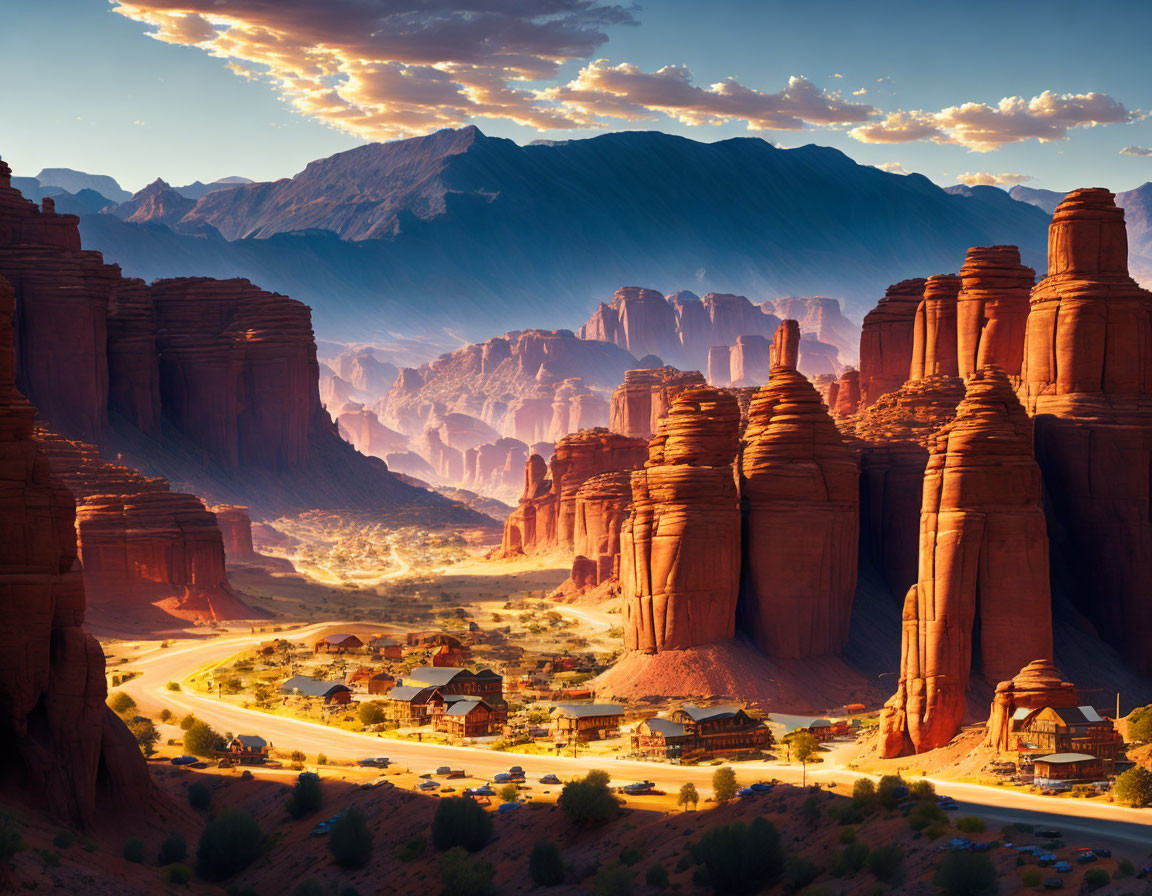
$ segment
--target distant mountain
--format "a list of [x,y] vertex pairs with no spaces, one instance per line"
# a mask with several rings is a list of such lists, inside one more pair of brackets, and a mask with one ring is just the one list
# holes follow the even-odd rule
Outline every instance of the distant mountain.
[[210,183],[204,183],[199,180],[184,186],[171,187],[174,191],[187,198],[197,200],[212,192],[224,189],[228,189],[240,185],[254,183],[250,179],[236,176],[232,176],[219,179]]
[[12,184],[27,199],[39,203],[46,197],[53,198],[57,212],[80,215],[95,214],[116,203],[96,191],[85,188],[73,194],[57,186],[43,186],[36,178],[24,177],[12,177]]
[[844,296],[848,313],[860,317],[893,281],[957,269],[971,245],[1018,244],[1027,263],[1042,270],[1048,215],[999,191],[950,195],[920,175],[896,175],[856,163],[835,149],[811,145],[783,151],[758,138],[738,138],[709,144],[655,132],[621,132],[580,140],[522,146],[466,128],[393,143],[368,145],[312,163],[294,178],[208,193],[170,229],[167,212],[135,224],[109,215],[87,216],[81,224],[86,244],[102,250],[128,273],[146,278],[187,274],[242,276],[310,304],[318,332],[325,338],[364,341],[383,331],[439,330],[473,340],[507,328],[575,326],[621,285],[747,295],[755,301],[789,295]]
[[96,192],[115,202],[123,202],[131,197],[131,193],[121,188],[115,179],[106,175],[90,174],[66,168],[45,168],[35,177],[42,187],[55,186],[74,194],[86,189]]
[[1009,194],[1013,199],[1030,204],[1042,209],[1050,215],[1054,213],[1056,207],[1066,194],[1056,191],[1026,187],[1018,185],[1009,190]]
[[126,221],[135,222],[153,222],[175,226],[196,204],[195,200],[181,194],[164,181],[159,178],[125,201],[105,211],[107,213]]

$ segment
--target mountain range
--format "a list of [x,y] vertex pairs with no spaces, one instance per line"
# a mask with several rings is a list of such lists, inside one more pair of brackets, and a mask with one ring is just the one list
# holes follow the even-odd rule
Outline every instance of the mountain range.
[[945,191],[920,174],[897,175],[857,163],[836,149],[811,145],[784,150],[756,137],[705,143],[657,132],[618,132],[585,139],[522,145],[468,127],[395,142],[365,145],[312,163],[294,177],[267,183],[224,184],[198,197],[158,180],[124,204],[81,215],[84,241],[133,275],[148,279],[197,273],[220,277],[242,276],[312,305],[317,331],[324,338],[364,341],[394,332],[441,332],[474,341],[508,328],[575,326],[621,285],[745,294],[756,300],[786,295],[841,295],[847,311],[859,318],[892,281],[957,270],[968,247],[1004,243],[1019,245],[1024,262],[1042,271],[1049,212],[991,186]]

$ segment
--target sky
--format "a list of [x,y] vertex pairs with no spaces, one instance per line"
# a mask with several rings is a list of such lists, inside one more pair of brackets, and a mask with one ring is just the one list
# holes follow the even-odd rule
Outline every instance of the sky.
[[837,147],[859,162],[898,172],[919,172],[944,186],[961,182],[1066,190],[1085,185],[1127,190],[1152,179],[1152,81],[1147,65],[1152,3],[1068,0],[855,2],[751,0],[655,0],[640,4],[592,0],[95,0],[0,0],[0,76],[5,86],[5,110],[0,122],[0,154],[18,175],[33,176],[43,167],[66,167],[113,176],[130,191],[161,177],[173,185],[237,175],[264,181],[293,175],[313,160],[371,141],[399,139],[468,124],[519,142],[587,137],[613,130],[660,130],[706,141],[754,135],[786,148],[813,143]]

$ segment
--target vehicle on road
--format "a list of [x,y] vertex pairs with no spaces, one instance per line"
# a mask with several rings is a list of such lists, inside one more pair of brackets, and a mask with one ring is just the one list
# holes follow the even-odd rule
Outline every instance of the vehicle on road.
[[1068,873],[1073,870],[1072,865],[1066,861],[1059,861],[1053,866],[1053,870],[1059,873]]
[[619,792],[629,795],[638,795],[655,793],[655,782],[647,781],[641,781],[628,784],[619,788]]
[[1074,860],[1079,864],[1088,864],[1098,861],[1097,855],[1091,850],[1082,850],[1077,852]]
[[1038,864],[1042,867],[1047,867],[1054,866],[1058,860],[1057,856],[1050,854],[1044,854],[1039,857]]
[[1063,888],[1064,884],[1063,879],[1059,877],[1048,877],[1043,882],[1044,889],[1054,890]]
[[429,791],[439,789],[441,785],[437,782],[430,780],[426,780],[418,785],[418,788],[423,791]]
[[1111,858],[1112,854],[1111,850],[1107,848],[1101,848],[1097,847],[1090,850],[1099,858]]
[[558,785],[561,783],[559,778],[554,774],[547,774],[540,779],[539,783],[547,785]]
[[494,783],[499,784],[503,784],[512,783],[512,777],[507,773],[497,773],[493,778]]
[[188,755],[184,755],[180,756],[174,757],[169,762],[175,766],[189,766],[194,764],[199,761],[196,757]]
[[771,792],[775,785],[768,783],[758,782],[751,785],[750,789],[756,793],[766,793]]

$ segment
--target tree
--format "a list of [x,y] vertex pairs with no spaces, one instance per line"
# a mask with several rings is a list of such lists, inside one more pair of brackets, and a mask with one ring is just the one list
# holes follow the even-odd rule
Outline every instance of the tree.
[[806,766],[819,749],[819,743],[809,731],[799,731],[793,736],[791,748],[796,759],[802,766],[802,786],[806,786]]
[[363,725],[372,725],[381,723],[385,721],[384,704],[380,701],[361,702],[358,709],[358,718]]
[[195,717],[191,714],[188,714],[182,718],[180,722],[180,728],[185,731],[189,730],[196,721]]
[[1114,789],[1115,797],[1128,805],[1139,808],[1152,805],[1152,771],[1140,766],[1135,766],[1120,774],[1116,779]]
[[712,788],[715,801],[722,804],[726,803],[735,797],[738,791],[738,783],[734,772],[730,766],[721,766],[714,771],[712,778]]
[[223,750],[225,745],[224,738],[206,723],[196,720],[184,733],[184,748],[186,752],[196,756],[209,758],[214,757]]
[[881,777],[877,789],[877,795],[882,805],[887,809],[893,809],[902,797],[902,793],[907,793],[907,788],[902,778],[898,775],[886,775]]
[[1152,741],[1152,705],[1136,708],[1127,716],[1127,736],[1130,741],[1139,742],[1145,742]]
[[194,782],[189,785],[187,793],[190,806],[197,809],[208,809],[212,800],[212,790],[206,783],[200,782]]
[[928,780],[921,779],[913,783],[910,787],[910,793],[917,801],[936,801],[936,791],[934,785]]
[[136,718],[126,724],[135,738],[143,754],[147,757],[152,755],[156,744],[159,738],[159,733],[152,721],[146,718]]
[[478,851],[490,840],[492,833],[492,820],[488,813],[472,799],[460,797],[440,799],[431,826],[432,841],[436,848],[443,851],[461,847],[470,852]]
[[883,844],[873,849],[870,854],[868,860],[869,871],[880,881],[886,883],[894,883],[901,877],[903,866],[903,851],[898,844]]
[[158,855],[158,864],[166,865],[182,861],[187,855],[187,845],[183,836],[173,831],[161,845]]
[[699,795],[693,782],[687,782],[681,787],[678,799],[678,805],[686,808],[690,805],[695,809],[699,799]]
[[310,772],[304,772],[299,775],[288,797],[287,808],[290,815],[294,818],[302,818],[318,811],[323,806],[323,794],[319,776]]
[[353,806],[346,810],[333,825],[329,834],[329,848],[338,864],[343,867],[357,869],[362,868],[368,863],[373,851],[372,835],[368,828],[364,814],[359,808]]
[[136,712],[137,706],[136,701],[128,694],[122,691],[116,691],[108,700],[109,707],[118,715],[125,717]]
[[562,857],[558,846],[550,840],[539,840],[534,845],[529,860],[529,869],[532,880],[538,886],[544,887],[560,885],[564,880],[564,869]]
[[506,784],[498,791],[498,795],[503,803],[513,803],[517,801],[519,796],[517,785],[513,783]]
[[995,865],[986,855],[962,851],[949,853],[937,867],[933,882],[950,896],[981,896],[995,892],[997,888],[997,871]]
[[863,809],[871,807],[876,797],[876,790],[874,782],[868,778],[860,778],[854,782],[852,795],[853,801],[857,807]]
[[200,876],[212,882],[228,878],[247,867],[261,852],[263,837],[259,826],[247,811],[237,808],[229,808],[210,819],[202,834],[197,848],[196,869]]
[[706,870],[711,887],[717,894],[741,894],[757,892],[775,883],[782,875],[784,864],[784,854],[776,827],[762,817],[757,817],[749,825],[739,822],[715,827],[707,831],[695,847],[695,853]]
[[456,847],[447,852],[440,863],[441,877],[443,885],[441,896],[497,896],[498,891],[493,882],[496,870],[489,863],[470,857],[465,849]]
[[648,886],[658,890],[663,890],[669,888],[669,876],[667,871],[663,864],[659,863],[654,863],[648,869],[645,876],[645,881]]
[[601,826],[616,818],[620,810],[619,803],[608,787],[609,774],[600,770],[592,770],[584,778],[571,781],[564,785],[558,803],[570,821],[578,827],[587,829]]

